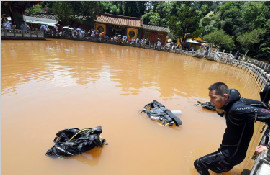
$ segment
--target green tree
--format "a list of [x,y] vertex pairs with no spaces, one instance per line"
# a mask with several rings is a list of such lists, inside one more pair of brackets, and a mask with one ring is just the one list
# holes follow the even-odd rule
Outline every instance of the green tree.
[[103,8],[102,4],[98,1],[69,1],[71,2],[65,1],[58,1],[53,4],[52,9],[53,13],[57,15],[58,16],[58,20],[61,20],[64,24],[68,25],[72,25],[74,22],[79,24],[83,24],[89,28],[92,26],[97,15],[99,15],[103,12]]
[[201,18],[202,18],[206,15],[211,12],[211,11],[216,12],[217,8],[221,3],[222,5],[222,2],[206,1],[194,1],[194,6],[196,9],[200,17]]
[[80,15],[84,18],[83,23],[85,25],[89,24],[88,25],[92,26],[94,25],[94,21],[98,15],[102,14],[103,12],[103,8],[101,3],[97,1],[82,1],[80,2],[81,7],[81,11],[77,13]]
[[69,24],[69,22],[73,20],[75,16],[74,13],[74,9],[73,11],[72,3],[70,2],[58,1],[54,3],[52,7],[52,12],[57,15],[57,20],[61,20],[64,24]]
[[112,2],[110,1],[101,1],[101,4],[103,8],[103,12],[106,13],[110,13],[110,7],[112,6]]
[[113,1],[101,1],[101,4],[103,8],[103,12],[117,15],[123,15],[123,13],[122,0],[121,2],[117,1],[111,2]]
[[235,47],[234,41],[233,41],[232,37],[227,34],[222,30],[218,30],[208,34],[203,37],[207,42],[212,43],[220,49],[222,50],[225,49],[227,51],[232,51]]
[[193,2],[188,1],[186,2],[172,2],[172,7],[169,20],[169,26],[171,30],[174,34],[174,36],[182,37],[182,41],[184,41],[185,36],[194,37],[196,37],[200,35],[199,21],[199,16],[196,10],[193,6]]
[[41,4],[36,4],[38,5],[35,5],[32,7],[25,10],[25,13],[28,15],[30,15],[38,13],[43,13],[44,11],[44,10]]
[[266,32],[264,36],[264,38],[261,42],[259,48],[258,58],[262,58],[265,59],[270,60],[270,2],[268,1],[266,2],[264,2],[265,12],[264,11],[265,17],[265,26],[264,28]]
[[241,27],[243,23],[241,19],[241,13],[242,7],[245,2],[229,1],[231,2],[226,2],[223,4],[219,6],[218,11],[220,17],[220,21],[221,29],[222,29],[228,34],[231,36],[236,36],[240,34],[241,32]]
[[171,7],[171,6],[170,2],[162,1],[155,1],[153,2],[148,2],[146,5],[146,11],[142,17],[144,24],[156,25],[161,26],[165,26],[165,28],[168,24],[168,15],[170,11]]
[[241,33],[237,37],[237,43],[238,41],[240,47],[238,47],[247,53],[248,55],[254,58],[266,58],[266,55],[269,54],[269,31],[270,25],[269,12],[270,14],[269,7],[269,2],[245,2],[242,7],[241,14],[242,26],[238,27],[241,29]]
[[244,30],[242,31],[245,32],[253,30],[257,28],[264,28],[266,23],[265,24],[266,18],[267,8],[264,3],[265,2],[255,2],[249,1],[251,2],[246,2],[242,7],[242,8],[241,12],[242,16],[241,20],[243,21],[242,24],[244,24],[240,27]]
[[218,30],[219,16],[212,11],[209,12],[209,13],[204,16],[204,17],[200,19],[200,27],[204,28],[203,33],[204,34],[210,33],[215,31]]
[[42,5],[44,8],[44,13],[52,13],[52,7],[55,2],[51,1],[44,1],[43,0]]
[[104,9],[104,12],[109,13],[116,15],[122,15],[136,17],[141,17],[144,13],[146,7],[144,1],[102,1],[101,3]]
[[123,10],[123,12],[125,16],[140,17],[144,14],[145,8],[145,2],[143,1],[124,1],[122,2],[124,7]]
[[110,13],[114,14],[118,14],[116,15],[120,14],[120,10],[116,5],[112,5],[110,8]]
[[153,10],[150,10],[150,12],[144,14],[142,17],[143,20],[147,21],[147,24],[154,25],[160,25],[161,21],[160,21],[161,19],[159,13],[153,12]]
[[252,47],[253,46],[256,44],[257,44],[264,38],[262,38],[266,31],[262,29],[257,29],[253,30],[251,32],[247,32],[237,37],[237,41],[241,44],[242,48],[246,53],[247,54]]

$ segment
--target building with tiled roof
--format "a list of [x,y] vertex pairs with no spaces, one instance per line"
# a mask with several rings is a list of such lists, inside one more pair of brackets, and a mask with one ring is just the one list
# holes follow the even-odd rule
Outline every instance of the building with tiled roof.
[[143,25],[143,21],[139,18],[127,16],[119,15],[114,15],[105,13],[105,14],[98,16],[96,20],[95,21],[95,30],[100,30],[98,31],[103,32],[107,35],[111,37],[116,35],[127,36],[129,40],[139,38],[144,38],[148,40],[152,43],[157,42],[158,37],[162,42],[163,44],[166,40],[166,37],[169,32],[169,29],[167,28],[157,26],[147,25]]
[[104,15],[98,16],[96,20],[95,21],[99,23],[110,24],[114,25],[125,26],[141,28],[142,26],[142,20],[134,17],[130,17],[121,15],[117,15],[105,14]]
[[142,20],[139,18],[126,16],[120,15],[114,15],[105,13],[105,14],[98,16],[96,20],[95,21],[95,30],[100,30],[98,31],[103,32],[107,35],[111,37],[120,35],[123,36],[128,36],[129,41],[130,40],[134,38],[135,39],[138,37],[142,37],[142,29],[141,31],[142,25]]
[[154,43],[159,39],[160,39],[162,44],[165,44],[166,42],[166,37],[169,32],[170,32],[169,28],[162,27],[158,26],[148,25],[143,25],[144,35],[144,37],[152,43]]
[[158,26],[148,25],[143,25],[143,29],[155,31],[164,32],[169,33],[170,32],[169,28],[162,27]]

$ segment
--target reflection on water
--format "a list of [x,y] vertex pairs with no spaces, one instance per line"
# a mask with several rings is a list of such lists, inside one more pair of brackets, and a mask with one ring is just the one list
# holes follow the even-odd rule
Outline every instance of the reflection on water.
[[[2,137],[2,175],[28,174],[35,174],[39,175],[54,174],[106,174],[194,174],[193,161],[199,157],[216,150],[221,141],[225,125],[223,118],[218,117],[214,112],[203,110],[198,106],[194,105],[197,100],[204,101],[208,100],[208,86],[217,81],[223,81],[231,87],[238,89],[244,97],[258,99],[259,89],[253,79],[240,69],[223,64],[171,53],[105,44],[64,40],[51,40],[47,41],[1,41],[2,115],[1,129]],[[53,145],[52,141],[57,131],[70,127],[86,128],[99,126],[103,126],[103,136],[110,143],[102,148],[97,148],[73,158],[53,160],[43,155]],[[154,98],[170,109],[181,109],[184,113],[180,116],[183,123],[182,127],[162,127],[137,112]],[[229,174],[240,174],[243,168],[250,168],[252,162],[249,154],[245,162],[233,169]],[[251,151],[254,150],[259,136],[255,138],[251,144]]]
[[217,63],[212,63],[202,60],[167,53],[128,47],[121,47],[105,44],[94,44],[87,42],[53,41],[29,42],[18,41],[16,42],[2,42],[2,95],[10,91],[15,92],[17,85],[33,80],[44,81],[50,82],[55,86],[66,87],[64,86],[87,85],[94,83],[98,80],[104,80],[116,83],[116,87],[120,87],[124,94],[132,94],[137,95],[142,87],[157,87],[162,97],[172,97],[174,94],[181,95],[185,92],[187,96],[206,96],[205,89],[210,85],[203,82],[210,79],[210,82],[223,81],[233,85],[238,81],[242,82],[241,87],[244,82],[244,90],[255,90],[245,83],[249,77],[243,75],[243,71],[235,71],[239,69],[232,67],[228,70],[228,66]]
[[70,158],[67,159],[74,159],[78,161],[86,164],[90,166],[92,166],[97,165],[99,161],[99,157],[100,157],[102,152],[102,148],[100,147],[96,147],[94,148],[90,151],[85,152],[84,154],[80,154],[77,156]]

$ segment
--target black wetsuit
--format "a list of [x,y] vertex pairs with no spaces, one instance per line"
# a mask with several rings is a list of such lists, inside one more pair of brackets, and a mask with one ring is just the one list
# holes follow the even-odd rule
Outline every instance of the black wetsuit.
[[223,108],[225,112],[225,118],[227,127],[223,136],[222,144],[221,144],[219,149],[215,152],[207,155],[196,160],[194,164],[196,169],[203,174],[209,174],[207,170],[209,169],[217,173],[226,172],[232,169],[236,165],[242,162],[246,155],[247,150],[254,131],[254,122],[259,121],[266,122],[270,127],[270,112],[264,104],[260,102],[260,101],[242,98],[239,92],[235,89],[231,89],[229,95],[228,101]]

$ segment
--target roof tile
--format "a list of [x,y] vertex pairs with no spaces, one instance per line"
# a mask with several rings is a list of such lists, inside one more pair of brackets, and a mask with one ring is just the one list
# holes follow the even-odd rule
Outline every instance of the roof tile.
[[100,15],[102,16],[98,16],[96,22],[104,23],[108,23],[116,25],[128,26],[137,27],[142,27],[142,21],[139,19],[128,19],[117,17],[113,17],[105,15]]

